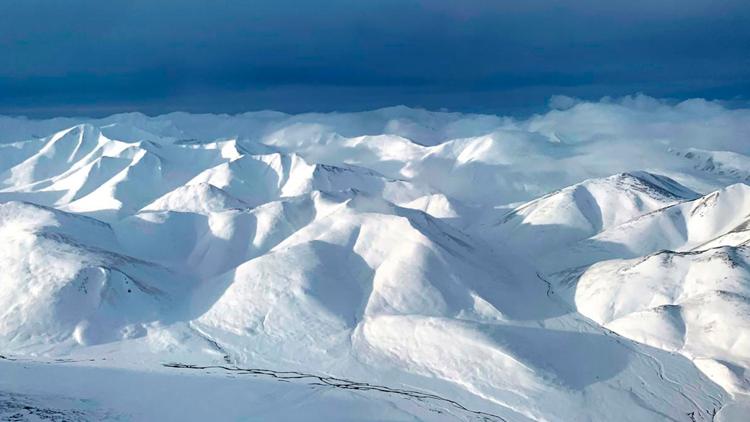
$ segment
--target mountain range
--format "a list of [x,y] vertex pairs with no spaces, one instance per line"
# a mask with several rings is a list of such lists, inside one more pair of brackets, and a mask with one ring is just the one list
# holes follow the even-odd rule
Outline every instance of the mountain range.
[[0,117],[0,369],[0,417],[54,415],[62,420],[227,419],[271,420],[742,421],[750,414],[750,185],[750,158],[742,140],[733,147],[719,128],[712,144],[684,136],[666,136],[669,126],[724,127],[727,118],[746,125],[750,118],[709,103],[686,102],[670,107],[637,97],[629,103],[581,104],[524,120],[396,107],[366,112],[293,115],[271,112],[224,115],[171,114],[153,117],[131,112],[101,119]]

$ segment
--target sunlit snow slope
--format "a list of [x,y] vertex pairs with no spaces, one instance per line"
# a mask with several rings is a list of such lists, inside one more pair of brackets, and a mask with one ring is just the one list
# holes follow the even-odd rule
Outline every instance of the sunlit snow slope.
[[[748,184],[750,113],[696,100],[670,105],[644,96],[583,104],[522,120],[395,107],[363,113],[290,115],[266,111],[239,115],[117,115],[101,119],[0,119],[0,377],[0,418],[58,415],[61,419],[242,419],[579,421],[746,420],[750,390],[750,188]],[[232,411],[214,413],[176,396],[203,398]]]

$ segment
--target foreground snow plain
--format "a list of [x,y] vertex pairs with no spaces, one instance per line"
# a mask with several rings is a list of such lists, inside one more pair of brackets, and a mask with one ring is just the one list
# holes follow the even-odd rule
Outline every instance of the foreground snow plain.
[[367,112],[293,115],[261,111],[231,116],[176,113],[155,117],[127,113],[100,119],[0,119],[0,418],[79,420],[504,420],[747,421],[750,386],[750,144],[750,110],[733,110],[700,99],[672,104],[642,96],[591,103],[581,102],[523,120],[395,107]]

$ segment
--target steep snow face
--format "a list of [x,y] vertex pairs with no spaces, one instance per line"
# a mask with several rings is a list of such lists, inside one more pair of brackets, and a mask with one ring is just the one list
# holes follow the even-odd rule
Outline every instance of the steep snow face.
[[[590,130],[568,127],[560,112],[523,121],[494,117],[431,112],[398,107],[363,113],[291,115],[267,112],[228,116],[173,114],[155,117],[127,113],[102,119],[0,120],[0,173],[0,359],[39,359],[46,363],[0,362],[17,380],[0,379],[1,389],[23,395],[0,396],[0,413],[5,403],[40,404],[33,394],[56,394],[49,403],[75,403],[62,392],[32,387],[46,373],[102,379],[108,374],[130,382],[117,368],[153,371],[154,385],[186,392],[211,387],[216,394],[274,390],[336,420],[374,410],[383,418],[529,421],[610,420],[639,421],[736,419],[750,403],[749,342],[750,188],[742,183],[745,151],[719,152],[636,135],[630,143],[604,142],[616,136],[605,123]],[[201,410],[169,402],[161,410],[130,414],[200,419]],[[93,390],[81,387],[75,391],[122,410],[122,403],[106,399],[100,391],[122,394],[115,386]],[[69,373],[45,364],[55,359],[80,360]],[[301,415],[269,407],[262,414],[272,419]],[[81,414],[110,415],[102,409],[83,409]],[[355,413],[343,416],[331,407],[341,405]],[[576,106],[570,111],[590,117],[588,109]],[[243,381],[238,373],[262,377]]]

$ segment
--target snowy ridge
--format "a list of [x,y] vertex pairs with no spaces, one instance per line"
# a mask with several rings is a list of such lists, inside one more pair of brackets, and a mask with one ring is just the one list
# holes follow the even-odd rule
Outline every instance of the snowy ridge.
[[538,254],[565,246],[575,241],[582,240],[638,217],[684,200],[696,198],[698,194],[688,189],[669,178],[642,172],[633,172],[620,174],[601,179],[591,179],[550,194],[516,208],[491,228],[498,238],[521,243],[515,247]]
[[735,184],[693,200],[679,203],[650,212],[578,242],[568,249],[558,251],[545,259],[549,264],[548,269],[587,265],[603,259],[616,258],[630,258],[645,255],[665,249],[679,251],[702,250],[707,248],[725,245],[737,246],[749,240],[750,233],[747,229],[750,216],[750,186],[743,184]]
[[[0,166],[0,354],[11,359],[0,363],[16,376],[44,374],[44,366],[30,361],[72,360],[94,380],[121,368],[154,371],[153,385],[177,385],[184,375],[194,386],[217,385],[218,391],[237,394],[225,376],[241,374],[273,378],[244,380],[252,392],[268,388],[298,400],[316,388],[329,393],[303,408],[331,415],[331,406],[374,413],[376,418],[443,420],[567,421],[572,420],[731,420],[749,402],[750,296],[750,187],[741,183],[743,173],[696,166],[694,156],[676,155],[676,146],[643,142],[648,158],[623,147],[616,165],[608,156],[620,143],[567,128],[565,119],[588,110],[582,105],[521,121],[496,117],[432,112],[398,107],[362,113],[291,115],[263,111],[234,116],[174,114],[152,117],[134,113],[100,119],[2,120]],[[22,395],[0,379],[0,389],[16,395],[0,396],[0,408],[27,403],[38,407],[39,395]],[[280,374],[296,374],[313,381],[271,386]],[[42,390],[66,409],[76,400],[50,388]],[[299,417],[300,412],[265,409],[266,417]],[[150,417],[181,414],[170,403]],[[114,403],[89,415],[124,413]],[[737,151],[733,163],[741,162],[746,151]],[[704,148],[716,160],[725,156]],[[96,395],[82,386],[79,394]]]

